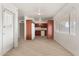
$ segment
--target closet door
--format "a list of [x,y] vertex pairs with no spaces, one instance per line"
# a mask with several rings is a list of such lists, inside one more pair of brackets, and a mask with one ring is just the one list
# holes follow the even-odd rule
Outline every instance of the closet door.
[[9,12],[11,11],[6,10],[4,11],[3,12],[3,53],[5,53],[11,49],[13,48],[13,13]]
[[78,44],[79,46],[79,41],[78,43],[77,39],[76,35],[77,37],[76,32],[76,27],[77,15],[77,11],[74,7],[74,10],[73,8],[70,14],[70,35],[69,39],[70,45],[69,44],[70,48],[69,46],[70,51],[74,53],[75,55],[78,51],[79,52],[78,48],[79,48]]

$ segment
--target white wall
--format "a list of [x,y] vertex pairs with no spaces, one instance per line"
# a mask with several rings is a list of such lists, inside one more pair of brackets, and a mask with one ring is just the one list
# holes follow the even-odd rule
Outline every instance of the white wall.
[[2,8],[0,3],[0,56],[2,53]]
[[[59,43],[65,48],[69,51],[74,55],[79,55],[79,4],[69,4],[67,5],[54,17],[55,21],[55,30],[54,28],[55,32],[54,35],[55,33],[55,40]],[[69,24],[67,24],[68,21]],[[75,21],[75,25],[74,23]],[[69,19],[70,19],[70,20],[69,21]]]
[[[9,10],[10,11],[15,14],[14,19],[14,47],[18,47],[18,9],[14,6],[11,4],[0,4],[0,55],[4,54],[2,52],[2,19],[3,21],[2,16],[2,12],[4,9],[5,8]],[[9,43],[9,42],[8,41],[8,43]]]
[[35,38],[35,25],[36,24],[32,23],[32,40],[36,39]]

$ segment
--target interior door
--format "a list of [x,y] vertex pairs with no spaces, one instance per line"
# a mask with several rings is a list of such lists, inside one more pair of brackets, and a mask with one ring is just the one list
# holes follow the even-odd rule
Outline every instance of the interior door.
[[30,20],[26,20],[26,38],[27,40],[31,40],[32,38],[32,21]]
[[5,53],[9,50],[13,48],[13,13],[9,12],[11,11],[6,10],[4,11],[3,12],[3,52]]
[[47,31],[47,38],[50,39],[54,39],[54,21],[52,20],[48,20]]

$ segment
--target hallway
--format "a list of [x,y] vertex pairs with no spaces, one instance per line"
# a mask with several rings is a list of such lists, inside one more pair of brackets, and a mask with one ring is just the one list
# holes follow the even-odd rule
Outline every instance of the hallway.
[[60,45],[55,41],[53,40],[48,40],[45,38],[41,38],[37,39],[37,38],[34,40],[25,40],[27,41],[21,40],[19,42],[19,47],[11,50],[7,53],[6,52],[5,56],[71,56],[73,55],[66,50]]

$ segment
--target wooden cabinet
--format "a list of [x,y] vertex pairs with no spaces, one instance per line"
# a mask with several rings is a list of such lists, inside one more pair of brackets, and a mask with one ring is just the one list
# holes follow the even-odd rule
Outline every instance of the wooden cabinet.
[[37,23],[36,22],[35,27],[37,30],[35,30],[35,36],[41,36],[41,32],[44,31],[44,36],[47,36],[47,23],[40,23],[42,24]]
[[41,31],[40,30],[36,30],[35,32],[35,36],[41,36]]

